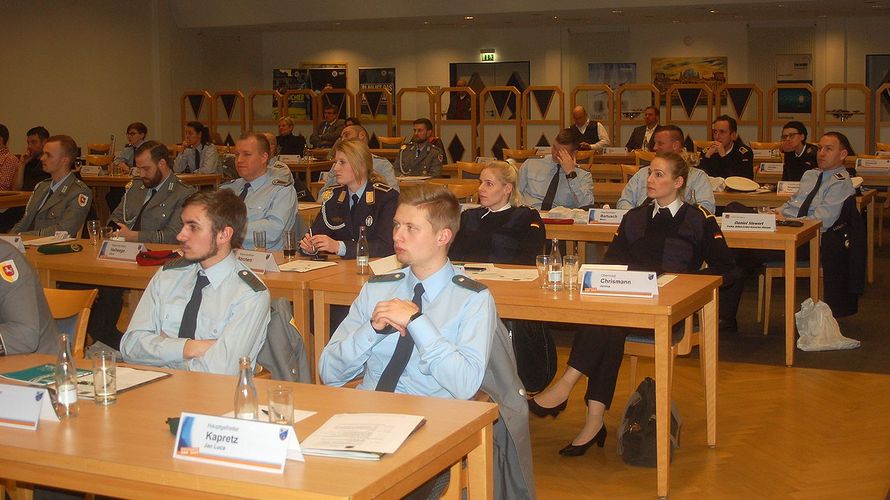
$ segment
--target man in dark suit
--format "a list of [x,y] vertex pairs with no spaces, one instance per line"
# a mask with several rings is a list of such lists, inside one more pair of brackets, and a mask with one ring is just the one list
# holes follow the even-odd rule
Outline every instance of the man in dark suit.
[[330,148],[339,137],[345,124],[343,119],[337,119],[338,111],[336,106],[328,104],[323,108],[323,122],[320,123],[316,131],[310,137],[310,141],[315,148]]
[[649,106],[644,109],[643,116],[645,124],[635,128],[625,146],[628,151],[643,149],[647,151],[652,151],[654,146],[654,131],[659,124],[660,114],[659,109],[654,106]]

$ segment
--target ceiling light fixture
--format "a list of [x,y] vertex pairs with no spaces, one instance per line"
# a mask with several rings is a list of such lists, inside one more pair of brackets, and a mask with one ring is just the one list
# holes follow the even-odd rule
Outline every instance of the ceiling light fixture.
[[464,16],[464,20],[473,20],[476,18],[473,16]]

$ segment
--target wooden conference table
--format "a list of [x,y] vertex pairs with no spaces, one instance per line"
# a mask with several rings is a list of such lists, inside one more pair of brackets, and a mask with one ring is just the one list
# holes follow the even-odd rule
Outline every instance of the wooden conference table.
[[[801,228],[778,227],[776,233],[729,231],[724,233],[727,245],[732,248],[779,250],[784,252],[784,264],[785,276],[793,276],[796,268],[797,248],[810,241],[809,247],[811,276],[819,276],[820,249],[819,238],[821,222],[808,219]],[[610,243],[618,226],[601,224],[546,224],[547,238],[557,238],[568,241]],[[793,366],[795,333],[794,314],[796,307],[796,279],[785,279],[785,308],[786,366]],[[819,297],[819,279],[810,279],[810,295],[815,299]]]
[[[708,446],[716,446],[717,312],[719,277],[707,275],[679,275],[660,290],[660,295],[653,299],[640,299],[584,296],[566,291],[556,292],[541,289],[537,281],[529,282],[484,281],[494,297],[499,315],[505,318],[571,323],[646,328],[655,330],[655,364],[657,411],[657,492],[659,497],[666,497],[669,489],[670,445],[669,440],[671,326],[700,310],[704,310],[704,322],[700,345],[704,377]],[[327,342],[330,329],[330,305],[351,305],[369,276],[357,275],[355,261],[343,261],[340,266],[342,272],[312,281],[316,352],[316,364],[322,348]]]
[[[0,427],[0,478],[125,498],[245,497],[256,498],[341,498],[346,499],[397,498],[405,495],[446,468],[452,467],[452,485],[458,483],[462,458],[466,456],[470,498],[493,498],[492,423],[499,417],[496,404],[431,398],[255,379],[261,403],[265,404],[268,387],[280,384],[292,389],[296,408],[318,413],[294,425],[301,441],[336,413],[362,412],[414,414],[425,417],[425,425],[412,434],[396,452],[376,462],[307,456],[304,462],[288,461],[282,474],[248,471],[172,459],[174,438],[164,420],[188,411],[219,416],[231,410],[236,377],[164,369],[174,376],[119,394],[116,404],[104,408],[88,400],[80,402],[80,416],[57,423],[40,422],[37,432]],[[43,355],[0,356],[0,372],[22,369],[42,363],[52,363],[54,358]],[[458,488],[448,488],[449,498],[459,498]]]
[[302,175],[305,186],[308,186],[312,180],[312,174],[316,172],[326,172],[330,170],[333,162],[330,160],[308,160],[310,161],[289,162],[285,162],[294,175]]
[[[105,196],[112,187],[123,188],[134,179],[129,175],[81,175],[81,180],[92,189],[94,202],[99,220],[106,223],[110,216],[112,208],[107,205]],[[176,174],[182,182],[200,188],[205,187],[218,189],[222,176],[218,174],[205,174],[183,173],[181,174]]]
[[0,209],[16,207],[22,207],[26,206],[31,196],[32,192],[28,191],[0,191]]

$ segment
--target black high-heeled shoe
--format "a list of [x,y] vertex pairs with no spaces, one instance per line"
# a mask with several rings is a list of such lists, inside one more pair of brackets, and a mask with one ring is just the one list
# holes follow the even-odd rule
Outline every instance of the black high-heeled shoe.
[[551,416],[555,419],[567,406],[567,400],[556,406],[551,408],[540,406],[533,398],[528,400],[529,411],[539,417],[544,417]]
[[603,448],[607,435],[608,434],[604,423],[603,425],[596,435],[586,443],[579,445],[573,445],[571,443],[559,451],[559,454],[563,456],[579,456],[584,455],[589,448],[595,443],[596,443],[599,448]]

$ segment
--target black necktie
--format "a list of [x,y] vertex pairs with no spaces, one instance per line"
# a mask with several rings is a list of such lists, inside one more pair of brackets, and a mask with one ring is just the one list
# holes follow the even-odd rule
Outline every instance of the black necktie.
[[354,193],[351,197],[352,203],[349,213],[350,214],[350,218],[351,220],[353,215],[356,211],[356,209],[359,202],[359,197],[358,195]]
[[541,209],[543,211],[548,211],[552,209],[561,174],[562,174],[562,168],[558,163],[557,168],[551,180],[546,193],[542,202]]
[[664,222],[672,220],[672,215],[669,208],[659,208],[657,213],[655,217],[656,221]]
[[143,203],[137,215],[132,228],[133,231],[137,231],[141,230],[141,219],[144,211],[151,198],[152,198],[155,192],[155,188],[151,188],[147,193]]
[[49,189],[45,197],[41,203],[38,208],[38,211],[43,208],[43,207],[47,202],[52,195],[54,191],[51,189]]
[[207,276],[199,273],[190,299],[184,311],[179,331],[179,338],[183,338],[194,339],[196,330],[197,315],[200,308],[202,297],[202,289],[210,283]]
[[194,147],[195,155],[195,164],[193,170],[190,172],[194,172],[196,171],[200,168],[201,164],[200,154],[199,150],[197,146]]
[[814,187],[808,194],[806,198],[800,207],[797,217],[803,217],[807,216],[810,207],[815,196],[819,190],[821,185],[823,176],[821,170],[818,174],[818,178],[816,183]]
[[251,183],[245,183],[245,184],[239,195],[239,198],[243,201],[245,200],[248,193],[248,189],[251,187]]
[[[389,362],[381,375],[376,388],[377,391],[394,392],[398,381],[405,369],[411,356],[414,346],[414,342],[409,332],[402,336],[400,336],[393,354]],[[422,312],[422,297],[424,290],[422,283],[418,283],[414,289],[415,294],[412,301]]]

